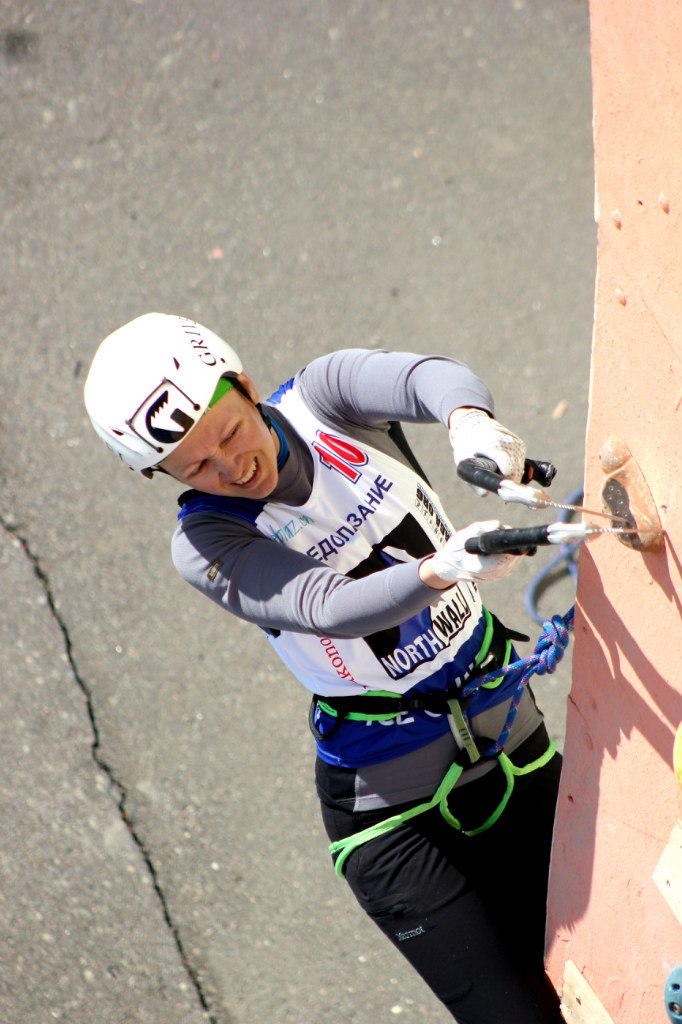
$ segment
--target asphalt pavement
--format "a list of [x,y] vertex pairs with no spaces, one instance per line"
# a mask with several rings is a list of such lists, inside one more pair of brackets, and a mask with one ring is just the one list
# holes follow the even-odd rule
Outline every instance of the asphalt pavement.
[[[82,385],[97,344],[111,330],[144,311],[176,312],[196,318],[230,340],[266,395],[314,355],[348,345],[451,354],[470,364],[495,391],[498,417],[526,438],[530,454],[558,465],[554,491],[561,499],[583,483],[595,266],[588,9],[585,0],[195,0],[3,0],[0,9],[1,252],[0,562],[2,681],[0,692],[0,931],[0,1023],[5,1024],[195,1024],[376,1024],[395,1020],[436,1024],[451,1019],[361,912],[331,869],[312,784],[313,747],[304,692],[281,668],[256,629],[231,619],[180,581],[168,558],[177,491],[169,481],[148,482],[117,465],[89,427],[82,401]],[[497,516],[517,525],[539,515],[478,498],[456,479],[444,431],[432,426],[407,432],[456,523]],[[523,596],[554,553],[544,550],[484,596],[509,624],[537,635]],[[571,655],[535,688],[554,736],[561,744]],[[566,611],[573,601],[573,581],[562,574],[541,599],[543,615]]]

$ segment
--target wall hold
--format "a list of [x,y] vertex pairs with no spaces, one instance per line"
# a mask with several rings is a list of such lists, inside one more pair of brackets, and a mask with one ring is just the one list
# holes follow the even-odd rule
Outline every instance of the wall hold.
[[628,526],[642,532],[616,535],[620,542],[638,551],[657,551],[663,548],[663,530],[656,506],[643,474],[624,441],[613,434],[606,441],[598,454],[606,477],[601,493],[604,511],[619,519],[625,519]]
[[677,966],[670,973],[667,979],[665,987],[665,1006],[669,1019],[674,1024],[680,1024],[682,1021],[682,967]]
[[666,903],[682,926],[682,826],[678,820],[674,825],[668,842],[663,851],[654,869],[652,877],[655,884]]
[[614,1024],[613,1020],[576,965],[572,960],[567,960],[565,965],[561,1003],[562,1014],[567,1024]]

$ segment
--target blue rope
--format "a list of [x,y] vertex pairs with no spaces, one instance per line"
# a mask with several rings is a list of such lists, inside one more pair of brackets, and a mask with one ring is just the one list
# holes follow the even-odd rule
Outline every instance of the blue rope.
[[577,582],[578,564],[578,556],[581,546],[581,541],[569,544],[562,544],[559,549],[560,554],[548,563],[531,581],[524,596],[524,606],[527,613],[538,625],[543,625],[545,619],[538,609],[539,600],[543,593],[565,572],[571,576],[574,582]]
[[[525,611],[541,626],[544,622],[544,616],[539,612],[538,603],[541,596],[564,572],[568,572],[575,584],[577,580],[578,566],[578,557],[581,546],[581,542],[575,543],[562,544],[559,548],[559,555],[543,567],[531,581],[524,596]],[[583,498],[583,490],[581,486],[572,492],[564,500],[564,504],[575,505],[581,505]],[[558,522],[569,522],[573,517],[574,513],[570,510],[562,510],[557,517]]]
[[562,659],[569,642],[574,620],[574,606],[564,616],[556,615],[544,622],[542,632],[532,654],[493,671],[472,681],[463,691],[464,698],[485,684],[499,678],[512,674],[518,674],[518,680],[503,730],[497,740],[490,746],[481,752],[482,756],[494,756],[502,750],[506,742],[515,719],[524,689],[533,675],[553,674]]
[[[512,699],[505,725],[496,742],[482,752],[482,756],[492,756],[500,752],[507,740],[525,687],[533,675],[552,674],[563,657],[573,628],[574,612],[573,606],[564,616],[555,615],[549,620],[544,619],[538,609],[538,597],[552,583],[552,574],[562,566],[575,581],[577,577],[580,543],[562,544],[559,555],[544,567],[531,582],[525,596],[526,611],[543,628],[533,654],[472,682],[469,693],[482,684],[511,673],[518,673],[519,677],[516,690]],[[583,498],[583,489],[578,487],[563,502],[569,505],[579,505]],[[569,522],[574,514],[571,510],[562,510],[556,519],[561,522]]]

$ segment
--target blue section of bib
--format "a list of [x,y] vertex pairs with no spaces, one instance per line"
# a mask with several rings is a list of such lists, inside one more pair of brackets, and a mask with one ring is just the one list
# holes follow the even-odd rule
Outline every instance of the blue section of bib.
[[277,406],[281,401],[283,397],[293,386],[294,382],[294,378],[291,378],[286,382],[279,386],[279,387],[267,400],[265,404]]
[[178,515],[179,520],[194,512],[220,513],[230,515],[254,525],[266,502],[261,500],[236,498],[214,495],[202,494],[189,499],[182,507]]
[[[316,739],[319,758],[331,765],[352,768],[375,764],[409,753],[426,745],[450,731],[448,716],[432,712],[418,711],[404,712],[390,720],[360,721],[348,719],[335,731],[336,719],[316,706],[312,722],[322,737]],[[470,719],[510,698],[514,693],[517,681],[511,673],[497,688],[480,688],[466,711]],[[458,686],[454,665],[450,663],[406,692],[406,696],[414,697],[425,694],[451,691]],[[472,637],[461,649],[462,663],[473,663],[483,642],[486,624],[483,618]],[[390,693],[390,682],[386,688]]]

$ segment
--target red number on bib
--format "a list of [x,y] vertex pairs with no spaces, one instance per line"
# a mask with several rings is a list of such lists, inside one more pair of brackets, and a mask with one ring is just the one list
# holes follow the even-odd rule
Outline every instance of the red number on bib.
[[354,467],[365,465],[368,460],[366,454],[353,444],[326,432],[318,431],[318,441],[313,441],[313,446],[324,465],[341,473],[353,482],[357,482],[362,474]]

